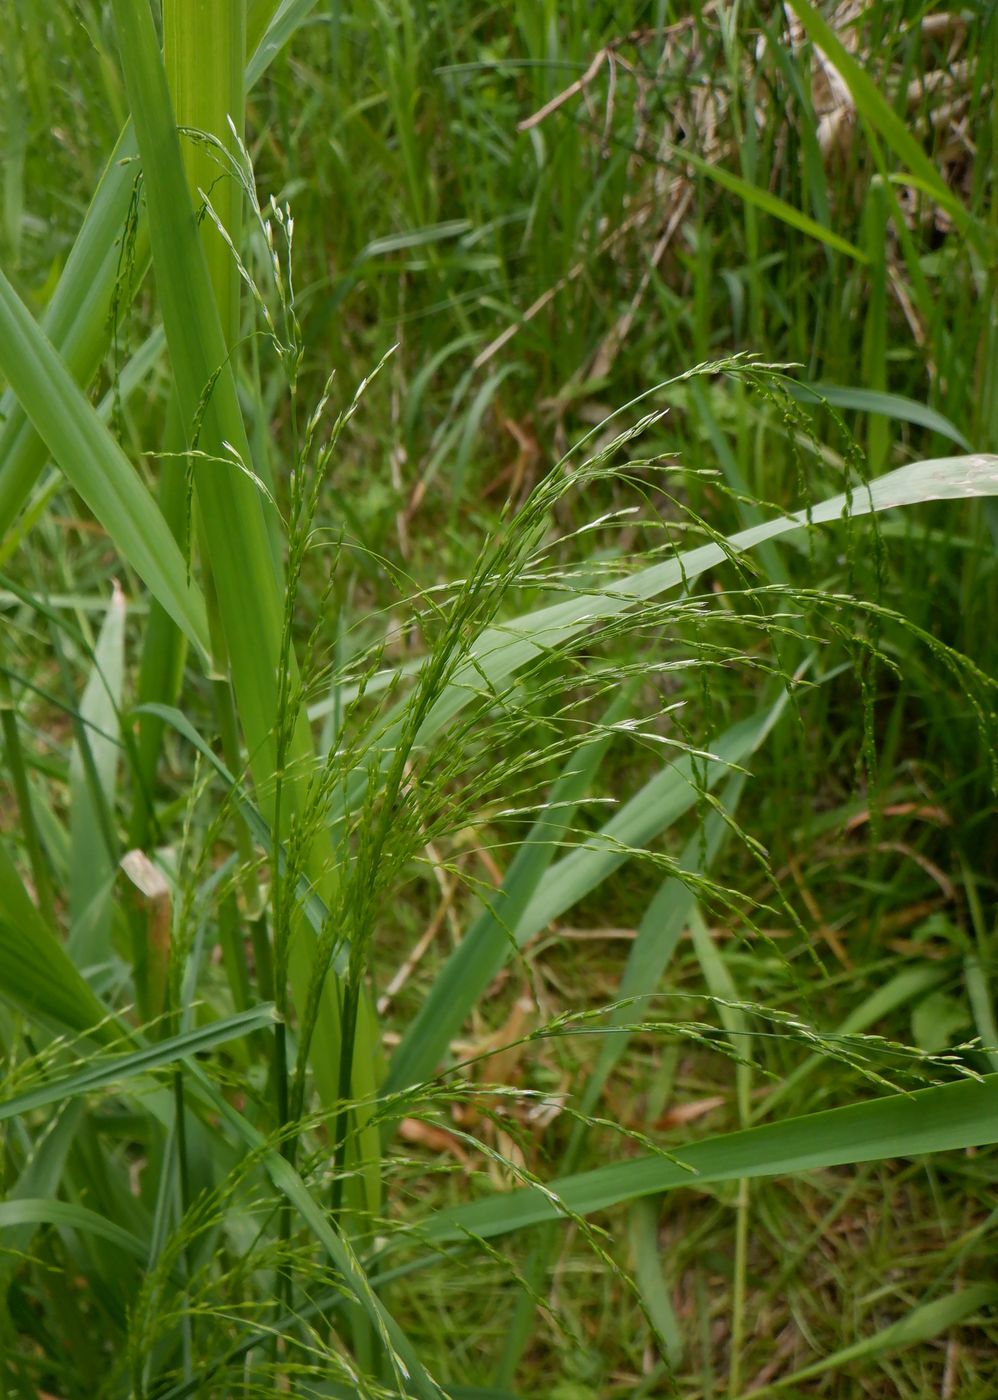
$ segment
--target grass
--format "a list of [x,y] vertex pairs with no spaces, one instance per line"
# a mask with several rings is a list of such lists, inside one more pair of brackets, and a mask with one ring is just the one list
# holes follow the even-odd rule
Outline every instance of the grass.
[[11,797],[0,822],[0,1040],[3,1044],[0,1377],[4,1395],[609,1396],[988,1396],[994,1387],[993,1183],[998,1051],[993,998],[996,394],[994,9],[728,7],[357,4],[344,13],[306,0],[114,2],[40,10],[4,5],[0,483],[5,628],[0,718]]

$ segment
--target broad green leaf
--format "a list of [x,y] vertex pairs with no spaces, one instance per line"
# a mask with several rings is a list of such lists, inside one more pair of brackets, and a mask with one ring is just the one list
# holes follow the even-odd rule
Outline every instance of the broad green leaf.
[[[238,159],[244,126],[245,92],[246,0],[214,0],[207,6],[195,0],[163,0],[164,60],[177,126],[206,134],[219,143],[222,151],[188,138],[181,149],[193,199],[199,201],[199,190],[209,194],[212,207],[234,248],[242,247],[243,188],[221,161],[223,150],[231,160]],[[216,228],[203,222],[201,239],[226,347],[234,348],[239,340],[241,275],[228,247]],[[156,229],[151,235],[156,259]],[[221,447],[221,442],[209,445],[212,452]]]
[[62,471],[108,532],[114,543],[177,624],[203,654],[207,651],[208,637],[203,601],[197,589],[188,582],[186,563],[149,492],[7,280],[0,271],[0,370]]
[[[227,443],[244,465],[252,459],[212,283],[192,205],[163,63],[149,5],[128,0],[114,0],[113,9],[130,109],[139,143],[157,289],[182,417],[189,433],[199,423],[208,449],[217,454]],[[277,761],[276,731],[284,590],[271,550],[263,497],[238,467],[199,461],[194,469],[203,538],[209,560],[237,708],[261,809],[271,822]],[[312,1044],[312,1067],[324,1103],[336,1102],[340,1031],[334,978],[327,978]],[[296,717],[285,765],[284,806],[289,820],[300,807],[316,756],[303,710]],[[363,1102],[373,1094],[380,1046],[369,1007],[364,1003],[357,1036],[354,1097]],[[304,1009],[312,970],[313,942],[296,920],[290,947],[289,976],[298,1007]],[[312,842],[304,864],[319,891],[328,895],[335,877],[328,859],[328,844]],[[289,662],[289,694],[298,688],[293,652]],[[373,1196],[376,1176],[373,1165],[366,1180]],[[374,1136],[364,1150],[376,1161]]]
[[[222,443],[231,443],[243,464],[252,461],[209,272],[193,211],[163,65],[148,4],[116,3],[114,9],[126,86],[140,150],[158,295],[180,406],[189,435],[203,411],[203,432],[209,452],[222,452]],[[260,495],[237,466],[213,462],[196,464],[194,471],[205,535],[246,743],[264,792],[273,772],[278,650],[282,617],[279,583],[273,568]],[[201,398],[212,388],[204,406]]]
[[[122,134],[108,162],[42,323],[44,331],[76,383],[87,385],[96,372],[109,343],[111,309],[117,283],[121,252],[120,240],[126,224],[136,176],[134,135],[129,125]],[[52,450],[10,387],[0,403],[0,537],[5,537]],[[149,255],[136,248],[136,262],[143,267]]]
[[[125,406],[161,357],[165,346],[165,339],[160,328],[155,328],[129,359],[118,376],[117,383],[103,397],[96,408],[102,422],[109,422],[116,406]],[[0,569],[15,554],[37,524],[47,506],[62,484],[62,475],[54,469],[37,488],[14,523],[5,529],[0,528]],[[45,446],[9,391],[4,397],[3,403],[10,401],[8,421],[0,423],[0,515],[9,483],[12,464],[20,460],[17,442],[5,449],[6,431],[11,418],[16,420],[28,444],[34,443],[43,460],[47,454]]]
[[977,1080],[966,1080],[905,1094],[883,1096],[865,1102],[713,1138],[680,1148],[667,1145],[678,1161],[651,1155],[551,1182],[542,1189],[529,1186],[432,1215],[422,1234],[426,1242],[436,1246],[474,1236],[490,1238],[561,1217],[563,1209],[584,1216],[645,1196],[682,1187],[698,1188],[736,1179],[772,1177],[872,1161],[987,1146],[998,1142],[998,1073]]

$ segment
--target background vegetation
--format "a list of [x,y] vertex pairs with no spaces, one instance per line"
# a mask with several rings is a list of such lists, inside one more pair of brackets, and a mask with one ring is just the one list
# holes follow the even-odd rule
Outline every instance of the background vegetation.
[[3,1044],[0,1389],[3,1396],[372,1395],[535,1397],[990,1396],[995,1390],[994,1148],[998,1135],[994,806],[998,361],[995,4],[640,4],[170,0],[3,0],[0,474],[3,798],[0,841],[0,1040]]

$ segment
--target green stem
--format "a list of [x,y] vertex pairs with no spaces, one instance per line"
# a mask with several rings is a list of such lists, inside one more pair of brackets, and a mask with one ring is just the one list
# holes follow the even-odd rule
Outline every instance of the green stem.
[[749,1202],[750,1191],[748,1178],[739,1181],[736,1209],[735,1249],[728,1391],[730,1396],[737,1396],[741,1390],[741,1362],[744,1339],[744,1319],[748,1252]]
[[[180,1191],[180,1215],[186,1217],[190,1208],[191,1194],[185,1114],[185,1103],[183,1073],[178,1069],[173,1076],[175,1119],[176,1129],[175,1133]],[[193,1371],[194,1325],[190,1309],[185,1309],[182,1320],[185,1378],[189,1378]],[[180,1261],[185,1286],[190,1276],[190,1262],[186,1244],[181,1248]]]
[[334,1123],[334,1177],[332,1187],[331,1209],[334,1219],[338,1219],[342,1209],[347,1144],[349,1133],[350,1111],[347,1106],[352,1096],[352,1074],[354,1049],[359,1007],[359,987],[351,980],[345,984],[340,1049],[338,1084],[338,1105]]
[[14,703],[6,675],[0,672],[0,716],[6,757],[16,798],[21,827],[40,910],[50,925],[55,928],[54,896],[37,829]]

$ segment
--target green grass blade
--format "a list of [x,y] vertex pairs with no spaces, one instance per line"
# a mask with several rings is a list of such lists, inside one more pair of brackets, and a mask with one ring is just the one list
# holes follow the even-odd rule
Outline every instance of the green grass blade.
[[[57,1196],[68,1156],[79,1127],[84,1109],[82,1104],[75,1103],[57,1111],[32,1146],[31,1152],[16,1181],[6,1191],[6,1201],[49,1199]],[[36,1222],[26,1221],[19,1225],[10,1225],[0,1257],[0,1297],[6,1297],[8,1287],[19,1266],[18,1256],[28,1253],[36,1228]]]
[[89,1208],[59,1200],[43,1198],[26,1198],[0,1202],[0,1231],[19,1230],[26,1226],[34,1227],[43,1224],[72,1229],[107,1241],[143,1262],[146,1256],[146,1245],[131,1232]]
[[[598,593],[590,593],[534,611],[482,633],[472,647],[475,660],[461,669],[429,716],[420,737],[425,739],[444,728],[481,688],[481,676],[499,690],[521,667],[600,621],[619,615],[638,601],[649,599],[693,580],[730,556],[719,544],[710,543],[640,571]],[[899,468],[847,494],[839,494],[808,509],[745,529],[729,537],[727,550],[736,553],[809,526],[934,500],[998,496],[998,455],[973,454],[967,456],[925,460]]]
[[808,35],[832,63],[848,87],[858,112],[884,140],[911,173],[919,177],[935,199],[953,218],[958,227],[965,233],[973,229],[974,221],[963,204],[952,193],[932,162],[891,104],[886,99],[875,81],[846,49],[825,19],[807,0],[787,0]]
[[[0,568],[4,567],[33,531],[62,481],[61,474],[54,472],[37,488],[29,501],[24,502],[23,495],[17,498],[23,507],[14,523],[6,526],[2,517],[2,503],[8,489],[9,477],[22,457],[19,444],[22,435],[31,448],[31,453],[41,454],[37,463],[38,471],[47,457],[47,447],[25,415],[13,394],[9,390],[3,398],[5,418],[0,425],[0,554]],[[160,328],[155,328],[121,370],[114,388],[105,393],[96,408],[102,422],[109,422],[115,409],[126,405],[160,359],[165,347],[165,339]],[[7,445],[6,429],[13,423],[19,424],[18,435]],[[74,373],[73,377],[79,383],[82,377]]]
[[862,264],[868,263],[868,257],[861,249],[827,227],[767,190],[717,165],[684,151],[680,159],[707,178],[737,196],[747,204],[756,207],[790,227]]
[[[148,6],[120,2],[114,6],[128,93],[141,151],[159,298],[183,416],[188,428],[202,420],[204,437],[219,452],[223,443],[232,444],[244,464],[252,460],[208,267],[191,204],[161,56]],[[275,570],[264,513],[265,503],[253,483],[236,467],[213,462],[195,467],[195,481],[239,714],[262,809],[270,804],[276,759],[277,676],[283,616],[283,586]],[[314,754],[303,715],[297,725],[292,760],[307,769]],[[206,405],[201,395],[212,385]]]
[[[265,0],[264,5],[254,4],[250,13],[248,25],[248,40],[252,54],[247,67],[246,75],[247,87],[255,85],[274,59],[315,8],[317,0],[282,0],[276,5],[270,0]],[[263,17],[267,10],[271,12],[262,33],[261,26]]]
[[998,1074],[902,1094],[897,1094],[710,1139],[675,1151],[679,1162],[653,1155],[554,1181],[542,1191],[529,1187],[432,1215],[423,1236],[433,1246],[458,1241],[470,1234],[490,1238],[560,1217],[557,1200],[574,1214],[585,1215],[648,1195],[669,1190],[747,1178],[779,1176],[870,1161],[987,1146],[998,1141]]
[[[124,683],[124,641],[126,614],[124,595],[116,587],[95,647],[93,665],[80,703],[81,731],[70,758],[70,859],[69,882],[71,932],[67,948],[76,965],[84,968],[108,961],[112,955],[111,938],[112,891],[117,869],[117,851],[108,845],[114,840],[110,819],[102,814],[114,813],[120,750],[119,725]],[[85,764],[80,749],[81,739],[89,748],[89,762]]]
[[[480,914],[436,978],[426,1002],[407,1029],[389,1067],[385,1085],[386,1093],[413,1084],[431,1073],[457,1031],[500,967],[512,951],[515,932],[540,882],[546,875],[558,848],[569,831],[576,806],[587,793],[613,737],[605,733],[572,755],[551,791],[546,811],[534,823],[520,846],[493,901]],[[611,705],[604,719],[609,727],[626,712],[626,697]]]
[[[903,968],[862,1001],[837,1028],[836,1035],[852,1035],[866,1031],[901,1007],[918,1002],[923,995],[939,987],[949,976],[948,969],[931,964],[924,964]],[[781,1080],[758,1106],[752,1117],[754,1122],[769,1116],[781,1101],[796,1090],[802,1081],[826,1062],[822,1054],[811,1055]]]
[[[127,90],[141,153],[157,288],[182,413],[188,434],[199,418],[203,393],[213,385],[204,413],[204,435],[210,451],[221,451],[221,443],[231,443],[244,463],[252,461],[209,272],[191,203],[164,70],[148,5],[120,3],[114,7]],[[282,617],[279,583],[273,569],[261,498],[252,483],[236,467],[214,462],[195,468],[196,485],[240,714],[250,755],[264,792],[273,770],[278,650]]]
[[[113,8],[129,103],[141,154],[157,289],[181,411],[188,432],[200,422],[205,443],[216,453],[229,443],[245,465],[252,459],[208,266],[192,206],[163,61],[148,4],[114,0]],[[264,511],[270,509],[253,483],[235,466],[199,462],[194,471],[204,542],[208,553],[237,707],[259,804],[272,826],[277,758],[276,728],[285,588],[276,568]],[[327,978],[312,1044],[311,1060],[317,1086],[327,1105],[336,1101],[340,1015],[333,978]],[[285,766],[284,809],[289,820],[299,808],[315,756],[305,713],[296,714]],[[372,1095],[379,1052],[375,1028],[366,1008],[361,1017],[355,1064],[355,1099],[362,1100]],[[289,978],[299,1008],[305,1007],[312,969],[312,944],[297,920],[290,943]],[[311,841],[304,863],[319,892],[329,895],[334,878],[325,841]],[[293,652],[289,660],[288,693],[296,693],[298,677]],[[372,1205],[377,1175],[372,1165],[367,1178]],[[363,1149],[373,1163],[377,1149],[373,1135]]]
[[658,1239],[658,1209],[650,1199],[643,1199],[634,1203],[629,1214],[628,1235],[634,1261],[635,1282],[647,1314],[658,1334],[666,1358],[671,1368],[675,1369],[681,1362],[684,1348],[682,1332],[675,1311],[662,1267],[662,1256]]
[[598,886],[633,855],[695,805],[702,786],[710,791],[733,766],[742,763],[764,740],[785,709],[788,698],[784,691],[773,706],[748,720],[735,725],[710,745],[714,762],[700,760],[684,755],[657,774],[596,834],[565,856],[552,870],[516,928],[516,941],[522,945]]
[[[186,640],[160,606],[153,602],[143,634],[141,656],[134,691],[136,709],[147,703],[175,705],[180,696],[188,651]],[[146,848],[154,815],[154,795],[164,729],[162,717],[144,714],[139,717],[131,772],[133,800],[127,841],[131,848]],[[168,527],[179,542],[184,542],[188,529],[188,503],[186,475],[179,458],[162,463],[157,502]],[[165,444],[168,451],[179,452],[183,446],[175,400],[171,395],[167,413]]]
[[836,1371],[854,1362],[930,1341],[981,1311],[993,1308],[998,1301],[998,1285],[981,1282],[912,1309],[905,1317],[850,1346],[838,1350],[816,1362],[765,1386],[742,1393],[742,1400],[763,1396],[799,1386],[831,1371]]
[[[624,1025],[642,1016],[640,1007],[636,1010],[630,999],[655,992],[661,984],[661,979],[695,907],[695,890],[678,876],[668,876],[656,893],[639,925],[614,1000],[624,1004],[614,1007],[606,1017],[605,1026]],[[593,1112],[610,1076],[626,1050],[633,1032],[624,1028],[616,1034],[605,1034],[596,1064],[577,1100],[578,1113],[567,1147],[561,1159],[561,1172],[574,1172],[589,1135],[587,1119]],[[728,828],[720,813],[715,811],[687,844],[679,859],[679,868],[694,874],[706,872],[717,857]],[[520,1298],[506,1336],[498,1377],[505,1380],[515,1374],[533,1329],[534,1304],[526,1292]],[[631,1237],[637,1258],[638,1281],[649,1307],[657,1300],[658,1324],[669,1354],[675,1351],[676,1328],[669,1329],[669,1310],[653,1282],[662,1275],[647,1246],[641,1255]],[[528,1276],[536,1281],[543,1277],[557,1248],[558,1230],[553,1224],[536,1232]],[[746,778],[740,773],[728,782],[721,805],[732,815]],[[647,1273],[643,1284],[641,1269]]]
[[[74,381],[85,386],[93,379],[110,342],[111,310],[119,280],[122,235],[135,187],[137,146],[131,122],[124,129],[105,168],[42,323],[46,335],[63,359]],[[50,449],[18,405],[15,396],[8,390],[0,403],[0,538],[5,537],[43,468]],[[254,85],[314,7],[315,1],[285,0],[271,19],[269,2],[255,7],[259,24],[268,23],[247,69],[247,85]],[[140,219],[134,253],[133,291],[141,283],[149,263],[149,242],[144,220]]]
[[201,1095],[246,1147],[259,1156],[274,1185],[294,1208],[325,1250],[343,1282],[382,1339],[400,1385],[405,1380],[404,1394],[413,1394],[424,1400],[445,1400],[445,1395],[420,1362],[415,1348],[375,1292],[350,1246],[333,1225],[326,1212],[314,1200],[301,1177],[289,1161],[267,1143],[265,1138],[211,1086],[204,1075],[195,1068],[193,1072]]
[[[92,379],[109,344],[111,309],[118,275],[121,236],[133,196],[136,147],[130,125],[122,134],[104,172],[42,323],[46,337],[56,348],[74,382],[85,385]],[[42,469],[51,449],[11,390],[7,389],[0,404],[0,537],[6,535]]]
[[[658,988],[693,909],[696,897],[693,889],[677,876],[668,876],[653,899],[639,925],[614,1000],[626,1001]],[[705,876],[716,859],[728,831],[727,822],[715,811],[708,819],[703,830],[691,837],[679,859],[680,869]],[[630,1039],[630,1032],[623,1031],[606,1039],[580,1099],[580,1113],[591,1114],[608,1079],[624,1052]],[[733,817],[745,779],[740,774],[730,781],[720,803],[728,816]],[[607,1022],[610,1026],[633,1019],[635,1010],[629,1006],[623,1006],[608,1015]]]
[[[691,758],[686,755],[654,776],[604,827],[549,869],[542,866],[543,882],[534,881],[535,894],[515,922],[510,917],[515,905],[504,906],[506,919],[491,917],[487,910],[450,957],[391,1061],[384,1091],[395,1091],[429,1076],[489,983],[510,955],[606,879],[639,848],[696,805],[699,795]],[[784,694],[771,709],[730,729],[711,748],[720,761],[710,768],[706,781],[709,788],[723,776],[727,765],[741,763],[763,740],[787,704]],[[545,848],[550,859],[551,830],[540,824],[529,834],[508,876],[514,885],[528,862],[541,860]],[[593,775],[573,758],[563,787],[552,792],[551,803],[580,800]],[[563,825],[567,828],[571,816],[565,812]]]
[[903,396],[866,389],[820,383],[796,382],[788,386],[793,397],[804,403],[825,401],[835,407],[865,413],[876,414],[923,427],[948,439],[968,453],[972,451],[972,445],[948,418],[928,406]]
[[58,1029],[93,1034],[94,1038],[106,1042],[119,1039],[118,1033],[108,1021],[109,1012],[96,997],[67,954],[62,944],[30,899],[4,845],[0,842],[0,997],[33,1020],[37,1019]]
[[154,500],[5,277],[0,272],[0,370],[72,485],[107,531],[116,546],[196,648],[206,654],[208,638],[203,601],[196,587],[188,583],[186,564]]
[[[222,162],[222,152],[237,160],[243,132],[246,11],[244,0],[216,0],[208,7],[195,0],[163,0],[164,60],[177,126],[205,133],[220,144],[221,152],[189,137],[181,148],[192,196],[197,203],[199,189],[209,195],[213,208],[235,249],[242,245],[243,189]],[[230,348],[236,346],[240,335],[240,274],[230,251],[215,228],[203,224],[201,238],[225,344]]]
[[5,1121],[48,1104],[66,1102],[79,1095],[92,1092],[107,1085],[121,1083],[137,1076],[201,1053],[273,1024],[275,1017],[273,1005],[265,1004],[227,1018],[222,1019],[122,1055],[113,1056],[59,1078],[50,1079],[45,1083],[0,1103],[0,1121]]
[[[227,792],[238,807],[241,816],[258,844],[264,849],[272,849],[273,833],[269,824],[243,786],[234,776],[207,742],[197,732],[183,713],[174,707],[155,703],[135,706],[130,713],[134,715],[149,714],[168,724],[187,740],[216,772],[225,784]],[[328,915],[327,907],[305,876],[300,876],[297,891],[298,906],[316,934],[321,933]],[[340,976],[346,972],[350,944],[348,939],[335,953],[331,966]],[[282,845],[279,857],[283,868],[287,853]]]

